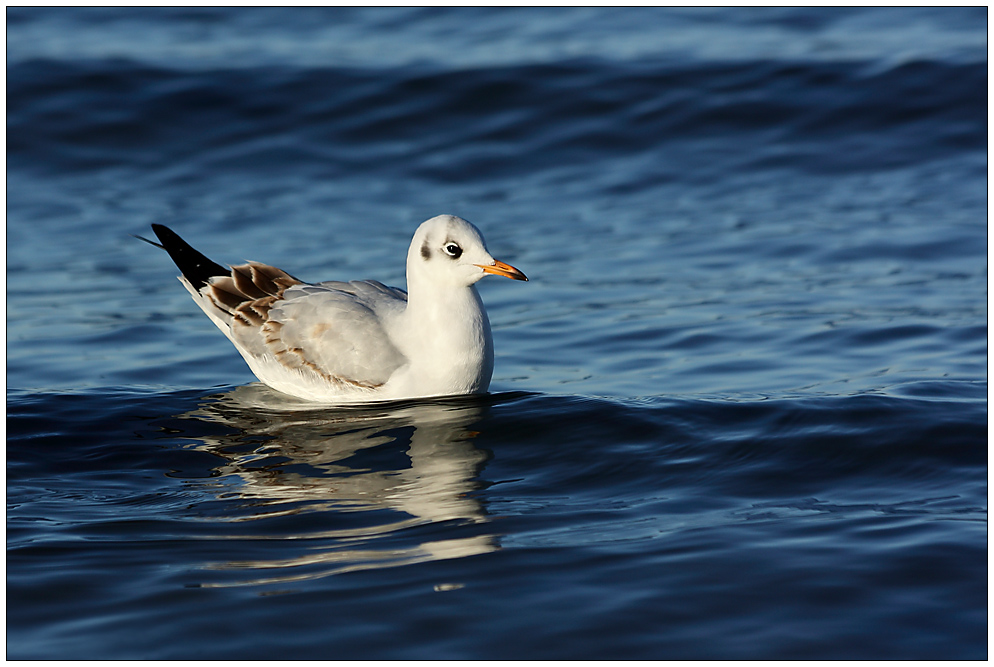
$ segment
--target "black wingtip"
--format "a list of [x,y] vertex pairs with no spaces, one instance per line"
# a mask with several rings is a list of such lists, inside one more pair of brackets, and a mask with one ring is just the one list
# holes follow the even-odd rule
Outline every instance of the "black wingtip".
[[[230,275],[230,270],[214,262],[195,249],[169,228],[160,224],[151,224],[152,230],[161,242],[161,247],[168,253],[183,275],[197,291],[209,284],[210,277]],[[146,239],[142,239],[154,245],[160,245]]]
[[159,248],[165,250],[164,246],[156,242],[135,234],[131,234],[132,237]]

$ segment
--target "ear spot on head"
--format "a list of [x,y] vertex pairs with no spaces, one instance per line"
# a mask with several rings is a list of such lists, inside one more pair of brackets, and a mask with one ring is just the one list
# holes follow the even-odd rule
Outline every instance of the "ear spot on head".
[[420,253],[424,260],[429,260],[431,257],[431,253],[429,245],[426,240],[422,245],[420,249]]

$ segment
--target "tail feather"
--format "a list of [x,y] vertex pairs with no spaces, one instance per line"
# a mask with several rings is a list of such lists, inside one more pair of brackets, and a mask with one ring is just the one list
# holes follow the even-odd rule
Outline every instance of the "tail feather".
[[[152,230],[161,242],[161,246],[170,256],[188,282],[198,291],[209,284],[211,278],[221,276],[231,276],[231,270],[214,262],[188,244],[173,231],[161,224],[151,224]],[[154,245],[159,245],[145,239],[141,239]]]

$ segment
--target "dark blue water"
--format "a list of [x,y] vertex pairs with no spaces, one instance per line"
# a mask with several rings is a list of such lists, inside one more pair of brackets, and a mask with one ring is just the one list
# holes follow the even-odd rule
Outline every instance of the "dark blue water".
[[[7,9],[7,658],[982,659],[987,658],[987,9],[280,9],[54,9]],[[480,285],[494,328],[496,367],[491,395],[335,409],[291,403],[256,383],[239,356],[178,285],[169,257],[128,236],[167,223],[218,262],[266,261],[307,280],[370,278],[403,287],[406,247],[418,223],[441,212],[462,215],[484,230],[491,252],[529,274],[529,284],[487,279]]]

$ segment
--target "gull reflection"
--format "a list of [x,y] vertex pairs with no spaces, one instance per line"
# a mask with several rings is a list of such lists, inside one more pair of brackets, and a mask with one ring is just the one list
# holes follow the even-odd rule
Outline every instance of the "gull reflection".
[[[225,459],[217,468],[216,489],[221,500],[242,500],[239,516],[226,517],[230,521],[251,522],[270,518],[266,534],[229,536],[225,539],[281,541],[272,551],[277,558],[229,561],[212,565],[212,569],[249,570],[270,575],[248,581],[202,584],[206,586],[260,584],[308,579],[349,571],[468,556],[497,550],[497,537],[480,529],[488,520],[475,491],[483,486],[477,479],[489,455],[473,445],[473,425],[479,422],[487,406],[486,398],[467,397],[327,409],[289,399],[261,385],[252,384],[227,392],[185,416],[225,425],[225,435],[198,435],[196,447]],[[416,528],[445,522],[444,530]],[[286,521],[289,515],[304,515],[305,521]]]

